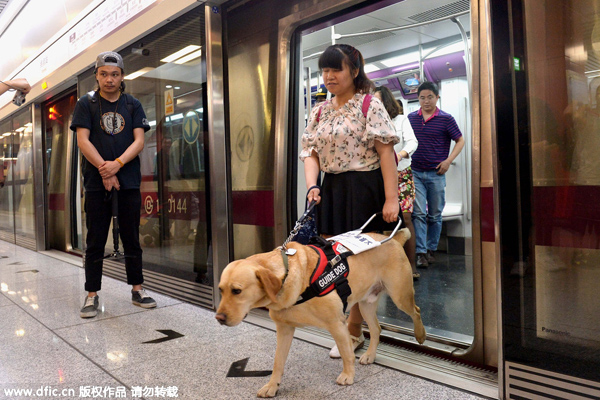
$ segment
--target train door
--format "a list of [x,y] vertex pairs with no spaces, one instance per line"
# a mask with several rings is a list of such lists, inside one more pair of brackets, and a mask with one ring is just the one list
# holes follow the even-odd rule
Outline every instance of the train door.
[[74,87],[67,92],[52,99],[42,105],[42,109],[44,124],[43,132],[44,156],[44,181],[46,185],[47,222],[46,226],[47,248],[65,251],[82,251],[81,214],[81,192],[79,168],[79,159],[75,154],[76,141],[75,136],[70,129],[70,125],[77,98]]
[[[366,75],[378,86],[386,86],[403,106],[405,114],[418,110],[417,88],[424,81],[432,81],[440,87],[438,107],[454,116],[467,144],[446,175],[446,206],[443,212],[443,231],[436,255],[436,261],[426,269],[418,269],[421,277],[414,282],[416,297],[431,338],[436,337],[448,351],[466,350],[473,344],[475,336],[474,289],[471,213],[471,163],[470,159],[471,127],[469,77],[469,44],[463,29],[470,32],[469,3],[436,2],[400,2],[354,16],[337,15],[315,26],[311,26],[298,33],[301,53],[298,106],[298,154],[301,150],[301,136],[311,109],[322,107],[315,96],[322,83],[317,61],[321,53],[332,43],[351,44],[364,54]],[[387,336],[398,338],[411,331],[412,325],[410,318],[398,310],[386,295],[380,302],[378,316]],[[302,162],[298,162],[297,175],[297,211],[299,216],[304,211],[306,188]]]
[[[205,7],[197,7],[121,50],[125,66],[125,91],[140,101],[151,127],[145,134],[145,146],[140,155],[142,180],[141,187],[142,200],[140,234],[146,280],[145,285],[190,301],[212,306],[213,264],[213,246],[211,230],[208,139],[206,58],[207,54],[204,18]],[[79,76],[79,96],[97,88],[93,69]],[[109,259],[105,264],[107,274],[121,278],[125,275],[121,259]],[[112,236],[107,245],[112,250]]]
[[499,252],[501,258],[503,383],[506,398],[532,399],[537,398],[600,398],[600,298],[597,293],[600,282],[600,164],[597,152],[600,147],[600,100],[599,96],[600,16],[597,2],[550,1],[516,2],[491,1],[496,113],[496,171],[498,178],[495,187],[500,237]]
[[0,239],[11,243],[15,243],[14,217],[14,208],[13,199],[14,195],[13,180],[13,165],[12,161],[13,157],[12,122],[8,119],[0,125],[0,131],[2,134],[0,141],[2,156],[2,165],[0,169],[0,213],[2,216],[0,219]]
[[2,216],[0,223],[0,239],[35,250],[36,245],[33,168],[33,135],[31,107],[28,107],[24,110],[20,111],[0,125],[1,136],[0,143],[2,154],[2,165],[0,175],[0,212]]

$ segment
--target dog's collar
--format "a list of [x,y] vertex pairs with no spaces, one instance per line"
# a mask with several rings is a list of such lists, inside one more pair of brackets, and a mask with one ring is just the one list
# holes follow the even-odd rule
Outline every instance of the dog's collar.
[[292,256],[296,254],[296,250],[294,249],[286,249],[282,247],[281,248],[281,253],[285,270],[285,274],[282,280],[282,287],[288,275],[289,268],[288,255]]

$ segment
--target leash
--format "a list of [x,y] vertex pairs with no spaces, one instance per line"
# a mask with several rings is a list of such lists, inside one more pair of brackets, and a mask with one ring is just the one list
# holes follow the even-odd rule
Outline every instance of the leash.
[[296,254],[296,249],[288,249],[287,246],[292,239],[298,232],[304,224],[306,219],[316,204],[316,201],[312,201],[300,219],[296,223],[293,229],[290,233],[288,237],[284,242],[280,248],[285,270],[285,275],[282,280],[282,287],[288,275],[289,268],[288,261],[288,255],[292,256]]
[[[316,201],[312,200],[301,217],[296,223],[294,227],[290,233],[288,237],[284,242],[281,247],[281,253],[285,270],[285,274],[282,280],[282,287],[288,275],[289,269],[288,255],[291,256],[295,255],[296,251],[295,249],[288,249],[287,246],[292,239],[300,230],[304,225],[308,216],[312,211],[316,205]],[[307,192],[307,196],[312,189],[317,188],[320,190],[320,188],[317,184],[309,188]]]
[[316,205],[316,200],[315,202],[314,200],[310,202],[309,206],[301,217],[296,223],[293,229],[290,233],[288,237],[284,242],[282,246],[282,249],[287,250],[287,246],[292,239],[300,230],[304,225],[308,216]]

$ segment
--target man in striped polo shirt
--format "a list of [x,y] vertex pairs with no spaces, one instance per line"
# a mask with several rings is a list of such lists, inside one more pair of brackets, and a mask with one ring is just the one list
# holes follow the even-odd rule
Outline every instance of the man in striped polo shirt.
[[[460,153],[464,145],[464,139],[453,117],[437,108],[439,93],[438,87],[433,82],[425,82],[418,87],[418,97],[421,108],[417,111],[410,113],[408,117],[419,143],[418,148],[412,156],[412,168],[416,194],[415,198],[414,211],[412,216],[416,237],[417,267],[426,267],[435,260],[434,253],[437,249],[442,227],[442,214],[445,204],[445,188],[446,184],[445,173],[449,170],[451,163]],[[456,142],[451,154],[450,149],[451,139]]]

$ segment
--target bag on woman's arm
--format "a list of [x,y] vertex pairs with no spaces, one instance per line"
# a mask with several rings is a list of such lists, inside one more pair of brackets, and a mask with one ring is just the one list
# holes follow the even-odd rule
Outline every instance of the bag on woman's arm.
[[311,208],[307,200],[304,214],[299,221],[302,225],[298,232],[291,240],[299,243],[304,245],[308,244],[310,239],[315,236],[319,236],[316,223],[316,215],[314,206],[313,204]]

